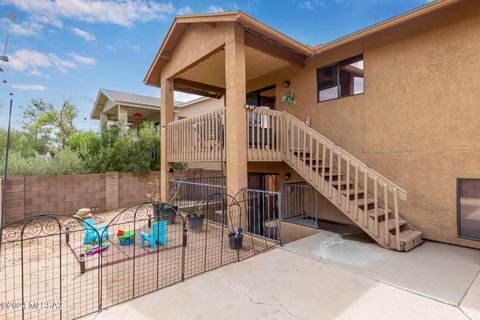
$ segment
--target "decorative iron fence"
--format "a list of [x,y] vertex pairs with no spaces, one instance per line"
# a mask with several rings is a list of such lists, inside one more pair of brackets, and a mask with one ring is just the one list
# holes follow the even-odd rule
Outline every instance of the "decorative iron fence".
[[[223,193],[216,193],[190,207],[189,214],[177,211],[173,205],[142,203],[123,210],[113,217],[98,216],[92,220],[82,220],[69,216],[50,214],[34,216],[14,222],[1,229],[0,256],[0,319],[75,319],[177,283],[185,279],[228,264],[242,260],[278,245],[278,240],[244,230],[242,248],[232,246],[229,234],[238,230],[245,215],[241,202]],[[191,219],[195,212],[202,217],[201,222]],[[231,216],[229,223],[222,219]]]
[[283,220],[311,227],[318,228],[318,193],[310,184],[303,182],[298,182],[296,183],[287,183],[283,185],[283,211],[282,216]]
[[[280,242],[280,223],[282,208],[282,200],[280,192],[273,192],[246,188],[240,191],[235,197],[238,203],[242,208],[242,212],[244,212],[243,221],[236,222],[243,225],[244,229],[254,235],[262,236],[269,239]],[[188,212],[194,210],[198,210],[198,204],[204,199],[210,199],[215,194],[220,193],[224,193],[226,189],[225,182],[225,177],[207,177],[203,178],[174,179],[170,181],[170,184],[172,204],[178,207],[179,211]],[[218,213],[222,212],[217,209],[211,214],[211,218],[216,222],[222,221],[227,224],[230,218],[227,216],[223,217]]]

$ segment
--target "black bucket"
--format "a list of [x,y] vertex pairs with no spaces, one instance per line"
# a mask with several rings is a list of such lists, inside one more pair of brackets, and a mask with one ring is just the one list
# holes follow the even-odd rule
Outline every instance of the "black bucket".
[[243,235],[242,235],[235,237],[235,233],[232,233],[228,235],[229,239],[229,246],[231,250],[238,250],[242,249],[243,245]]
[[158,221],[167,220],[169,225],[170,224],[174,224],[175,222],[177,206],[174,206],[166,205],[162,203],[154,203],[153,205],[155,220]]
[[204,219],[204,215],[198,215],[200,216],[194,215],[188,215],[187,218],[187,223],[190,230],[195,231],[201,231],[202,229]]

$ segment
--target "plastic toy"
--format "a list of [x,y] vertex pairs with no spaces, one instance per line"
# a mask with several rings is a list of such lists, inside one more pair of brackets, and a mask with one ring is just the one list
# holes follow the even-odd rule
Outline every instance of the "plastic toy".
[[108,231],[106,226],[99,227],[95,227],[93,219],[86,219],[83,221],[83,225],[85,230],[85,236],[83,244],[88,244],[93,242],[97,242],[101,239],[98,239],[99,235],[103,238],[102,239],[110,240],[109,238]]
[[152,224],[152,233],[148,234],[144,232],[140,232],[140,248],[144,248],[144,242],[147,241],[152,249],[157,249],[157,242],[164,246],[168,245],[167,244],[167,226],[168,220],[161,220],[163,221],[156,222]]
[[84,251],[86,255],[92,255],[105,250],[109,247],[110,243],[109,241],[103,241],[101,245],[97,245],[86,248]]
[[[127,232],[122,231],[121,235],[120,233],[121,230],[118,231],[117,236],[120,242],[120,245],[125,246],[127,246],[133,244],[135,241],[135,232],[133,231],[125,231]],[[120,235],[118,235],[119,233]]]

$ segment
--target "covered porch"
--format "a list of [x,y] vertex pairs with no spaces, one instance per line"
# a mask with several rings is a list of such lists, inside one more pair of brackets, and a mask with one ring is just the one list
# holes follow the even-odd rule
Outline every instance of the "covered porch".
[[[174,162],[187,161],[220,161],[225,163],[227,182],[227,194],[235,194],[247,185],[247,163],[249,156],[249,144],[258,146],[260,140],[268,145],[268,156],[270,161],[281,161],[280,150],[281,137],[278,129],[284,124],[279,113],[269,110],[274,108],[278,90],[285,90],[269,84],[267,88],[260,83],[256,83],[256,79],[280,69],[293,66],[302,69],[308,50],[305,46],[241,13],[234,12],[215,15],[193,15],[177,17],[165,39],[145,79],[145,83],[161,87],[161,122],[162,126],[161,143],[162,200],[168,201],[168,192],[169,171]],[[225,98],[225,109],[173,122],[173,113],[174,107],[173,90],[196,94],[213,98]],[[248,104],[260,107],[252,111],[247,111]]]

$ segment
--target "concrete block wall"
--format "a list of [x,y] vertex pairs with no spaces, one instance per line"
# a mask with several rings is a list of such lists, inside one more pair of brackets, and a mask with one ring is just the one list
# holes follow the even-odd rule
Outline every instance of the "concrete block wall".
[[[29,216],[44,213],[54,213],[70,215],[76,212],[79,208],[96,206],[99,212],[120,209],[146,200],[146,193],[150,190],[149,183],[160,177],[160,171],[140,176],[129,173],[123,173],[113,172],[97,174],[70,175],[60,176],[20,176],[8,177],[7,184],[6,224]],[[186,177],[220,176],[220,172],[198,169],[192,169],[185,172],[177,172],[172,176],[177,178]]]

